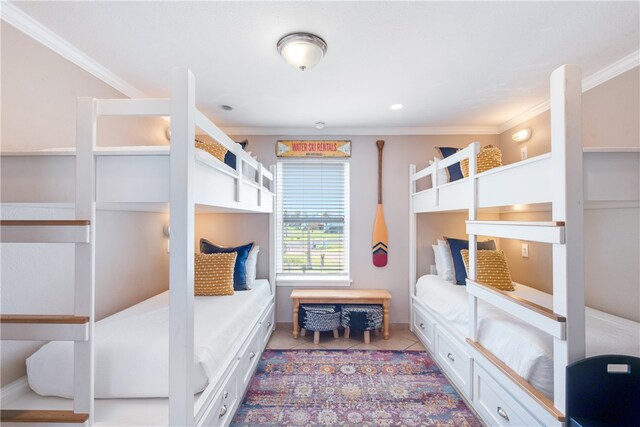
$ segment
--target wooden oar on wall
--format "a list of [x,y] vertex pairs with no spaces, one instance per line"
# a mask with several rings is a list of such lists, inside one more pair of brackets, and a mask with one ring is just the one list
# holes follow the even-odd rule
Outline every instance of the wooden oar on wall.
[[387,265],[388,249],[388,242],[387,229],[384,217],[382,203],[382,153],[384,145],[384,141],[379,139],[376,143],[378,150],[378,201],[376,217],[375,219],[373,233],[372,242],[373,264],[377,267],[383,267]]

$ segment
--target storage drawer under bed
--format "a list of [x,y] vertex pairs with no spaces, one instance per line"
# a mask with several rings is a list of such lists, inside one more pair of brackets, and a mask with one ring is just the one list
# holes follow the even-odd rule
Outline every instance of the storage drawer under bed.
[[257,325],[250,338],[249,343],[239,357],[239,381],[238,385],[243,392],[245,390],[253,375],[254,369],[259,361],[262,348],[263,337],[262,332],[262,325]]
[[222,387],[214,399],[212,405],[212,409],[203,424],[203,425],[212,427],[225,426],[229,424],[237,406],[240,395],[238,380],[242,372],[239,368],[240,364],[236,363],[234,367],[230,372]]
[[429,317],[415,302],[413,308],[413,330],[423,343],[433,354],[435,350],[435,343],[434,339],[435,335],[435,324]]
[[271,333],[275,327],[275,304],[271,303],[270,307],[267,312],[264,316],[261,322],[262,338],[262,342],[264,348],[271,335]]
[[489,425],[496,426],[539,426],[544,424],[537,420],[522,406],[476,362],[474,362],[474,376],[473,380],[474,386],[473,403],[475,408]]
[[472,380],[471,375],[472,363],[470,355],[458,344],[454,340],[450,335],[438,326],[436,329],[436,356],[441,366],[459,389],[467,398],[471,398],[471,384]]

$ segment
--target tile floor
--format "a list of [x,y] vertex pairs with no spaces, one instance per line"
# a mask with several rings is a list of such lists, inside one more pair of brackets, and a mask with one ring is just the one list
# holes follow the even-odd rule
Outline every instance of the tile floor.
[[321,333],[319,346],[313,343],[313,333],[307,333],[306,336],[293,339],[291,324],[279,324],[268,342],[267,348],[277,350],[302,349],[320,349],[343,350],[349,349],[372,350],[391,350],[424,351],[425,349],[414,334],[409,330],[407,325],[392,325],[390,332],[390,338],[385,341],[381,333],[377,338],[372,332],[370,344],[364,344],[363,332],[352,332],[349,339],[345,339],[341,329],[339,338],[334,338],[332,332],[325,332]]

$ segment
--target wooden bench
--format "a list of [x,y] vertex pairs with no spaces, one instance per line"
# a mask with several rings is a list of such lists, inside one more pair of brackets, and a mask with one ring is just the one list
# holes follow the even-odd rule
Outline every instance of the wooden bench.
[[293,336],[297,339],[299,335],[299,330],[298,314],[300,304],[380,304],[383,308],[383,331],[384,339],[389,339],[389,307],[392,296],[388,290],[378,289],[294,289],[291,293],[290,297],[293,301]]

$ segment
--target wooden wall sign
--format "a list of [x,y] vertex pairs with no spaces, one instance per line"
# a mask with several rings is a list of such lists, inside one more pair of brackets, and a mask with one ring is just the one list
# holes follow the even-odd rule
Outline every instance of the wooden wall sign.
[[300,157],[323,158],[338,158],[351,157],[351,141],[347,140],[279,140],[276,144],[276,153],[277,157]]

